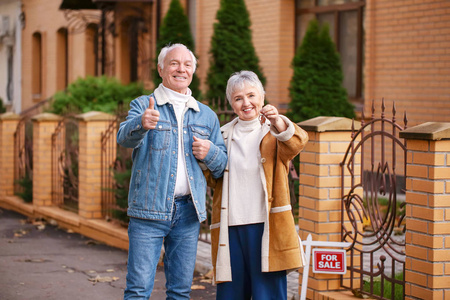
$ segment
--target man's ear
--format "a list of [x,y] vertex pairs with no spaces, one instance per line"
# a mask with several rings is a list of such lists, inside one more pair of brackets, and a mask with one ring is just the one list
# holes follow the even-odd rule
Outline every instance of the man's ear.
[[157,66],[158,72],[160,77],[162,78],[162,73],[161,75],[162,70],[160,66],[159,65]]

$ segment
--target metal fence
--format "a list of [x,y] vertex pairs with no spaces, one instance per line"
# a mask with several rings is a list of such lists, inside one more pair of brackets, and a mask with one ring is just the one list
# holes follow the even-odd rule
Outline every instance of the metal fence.
[[78,127],[78,123],[72,116],[67,116],[59,122],[52,136],[51,152],[52,158],[51,166],[52,182],[52,201],[53,205],[72,211],[78,212]]
[[[404,238],[405,226],[403,219],[405,215],[405,203],[399,200],[397,191],[402,189],[398,187],[397,180],[400,167],[406,169],[406,164],[400,166],[397,161],[397,152],[406,159],[406,144],[398,138],[398,133],[406,128],[407,120],[405,114],[403,127],[396,122],[396,111],[394,102],[392,110],[392,119],[386,118],[384,99],[382,105],[381,117],[375,118],[375,109],[373,103],[371,121],[364,123],[364,114],[360,130],[353,130],[351,142],[341,163],[342,216],[341,231],[343,241],[353,243],[349,249],[350,257],[350,264],[347,269],[350,277],[341,280],[341,285],[346,288],[377,299],[404,299],[405,291],[404,273],[405,269],[405,242]],[[345,186],[346,179],[350,183],[350,187]]]

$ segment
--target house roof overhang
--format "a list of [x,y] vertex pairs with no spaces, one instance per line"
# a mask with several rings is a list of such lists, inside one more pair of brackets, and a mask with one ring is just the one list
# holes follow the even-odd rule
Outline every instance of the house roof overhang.
[[125,2],[139,2],[150,3],[155,1],[153,0],[62,0],[62,2],[59,8],[62,9],[71,9],[75,10],[86,9],[99,9],[99,8],[96,4],[112,3]]

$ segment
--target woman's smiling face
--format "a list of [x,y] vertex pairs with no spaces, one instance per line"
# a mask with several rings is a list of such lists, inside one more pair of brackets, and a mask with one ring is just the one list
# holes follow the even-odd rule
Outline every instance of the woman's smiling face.
[[243,89],[239,89],[233,92],[231,99],[231,105],[234,111],[242,121],[249,121],[259,117],[259,115],[264,103],[264,100],[262,96],[259,92],[257,88],[249,85],[245,84]]

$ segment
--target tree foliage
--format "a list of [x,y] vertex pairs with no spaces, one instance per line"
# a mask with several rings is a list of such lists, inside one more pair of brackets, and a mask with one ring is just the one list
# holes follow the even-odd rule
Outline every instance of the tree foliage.
[[352,118],[355,116],[353,106],[348,100],[347,93],[342,84],[343,80],[343,75],[340,57],[332,40],[329,33],[329,28],[327,24],[320,27],[317,20],[312,20],[309,24],[307,31],[301,45],[299,46],[293,59],[292,65],[294,73],[290,83],[290,93],[291,101],[289,105],[289,117],[295,122],[301,121],[319,116],[338,116]]
[[91,111],[100,111],[108,113],[115,113],[121,103],[127,108],[130,101],[137,97],[148,93],[140,83],[133,83],[126,85],[122,85],[117,79],[104,76],[100,77],[95,77],[89,76],[85,78],[80,78],[69,85],[65,91],[57,92],[50,103],[49,111],[56,114],[79,113],[83,113]]
[[[179,0],[172,0],[169,8],[163,20],[159,30],[159,36],[157,42],[157,53],[159,54],[162,48],[170,44],[180,43],[185,45],[187,47],[195,54],[195,44],[190,29],[189,21]],[[189,87],[191,89],[193,97],[199,100],[201,99],[200,82],[196,74],[194,73],[192,81]],[[155,67],[153,77],[154,86],[156,87],[162,82],[162,78],[159,75],[157,68],[157,58],[156,56]],[[199,66],[197,63],[197,69]]]
[[256,73],[264,86],[265,78],[259,65],[259,61],[252,43],[252,34],[250,28],[251,23],[247,9],[244,0],[221,0],[219,9],[216,16],[217,21],[214,25],[214,30],[211,41],[210,53],[211,57],[210,64],[207,76],[207,83],[208,87],[207,98],[213,105],[217,103],[218,99],[226,99],[225,92],[227,82],[232,73],[243,70],[250,70]]
[[3,100],[0,96],[0,114],[3,113],[5,113],[6,112],[6,108],[3,102]]

